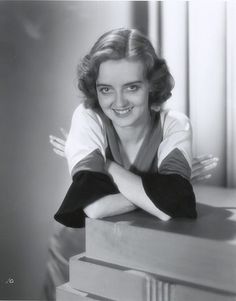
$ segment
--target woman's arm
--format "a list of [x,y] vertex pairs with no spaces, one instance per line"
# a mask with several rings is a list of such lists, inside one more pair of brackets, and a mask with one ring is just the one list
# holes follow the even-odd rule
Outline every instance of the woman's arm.
[[125,213],[132,211],[134,211],[137,207],[120,193],[117,194],[105,196],[101,198],[89,205],[84,208],[84,211],[87,216],[91,218],[100,218],[117,215]]
[[128,171],[114,162],[107,161],[107,169],[110,175],[111,175],[121,194],[136,206],[146,211],[162,220],[166,221],[172,218],[156,207],[146,194],[142,184],[142,181],[140,177]]

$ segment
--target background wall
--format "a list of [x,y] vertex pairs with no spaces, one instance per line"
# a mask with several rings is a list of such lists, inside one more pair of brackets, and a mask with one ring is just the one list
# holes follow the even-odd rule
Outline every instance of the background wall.
[[190,117],[193,129],[193,148],[195,156],[203,154],[212,154],[219,158],[219,163],[211,178],[207,182],[207,184],[231,187],[236,187],[236,162],[235,158],[236,144],[236,132],[235,121],[236,117],[235,90],[235,58],[236,36],[235,32],[236,2],[228,1],[148,1],[148,32],[160,56],[165,57],[176,82],[172,97],[165,106],[182,111]]
[[[52,217],[61,203],[70,183],[66,162],[54,155],[50,146],[48,137],[50,133],[60,135],[59,127],[69,128],[72,113],[78,102],[76,86],[76,66],[79,60],[87,51],[92,44],[103,32],[116,27],[129,26],[132,19],[130,2],[93,2],[5,1],[0,1],[0,120],[1,142],[0,155],[1,161],[0,176],[1,180],[0,237],[0,299],[39,299],[45,268],[48,240],[53,230],[53,221]],[[8,280],[13,279],[14,283]]]

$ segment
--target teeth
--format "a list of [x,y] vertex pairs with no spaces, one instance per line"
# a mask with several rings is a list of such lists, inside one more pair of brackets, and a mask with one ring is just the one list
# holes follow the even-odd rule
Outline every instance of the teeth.
[[116,113],[121,115],[124,114],[128,113],[132,108],[127,108],[129,109],[113,109]]

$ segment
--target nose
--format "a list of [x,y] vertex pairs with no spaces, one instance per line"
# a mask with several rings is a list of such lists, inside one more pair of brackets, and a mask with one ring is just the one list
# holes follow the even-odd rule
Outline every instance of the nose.
[[123,92],[117,92],[116,95],[115,100],[115,104],[116,108],[122,108],[127,106],[128,105],[128,101],[126,97]]

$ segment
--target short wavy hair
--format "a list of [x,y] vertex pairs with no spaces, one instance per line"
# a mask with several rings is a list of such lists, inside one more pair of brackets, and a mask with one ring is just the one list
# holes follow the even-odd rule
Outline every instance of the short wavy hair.
[[167,100],[172,95],[171,92],[174,86],[174,81],[172,76],[170,73],[165,60],[158,57],[151,43],[148,38],[136,29],[129,29],[122,28],[109,31],[103,34],[97,41],[86,56],[82,60],[77,69],[78,79],[78,87],[85,96],[84,100],[86,107],[95,108],[99,108],[96,87],[96,81],[101,63],[108,60],[117,60],[125,58],[135,60],[140,60],[144,63],[145,71],[145,75],[150,84],[149,103],[150,107],[154,105],[159,106]]

